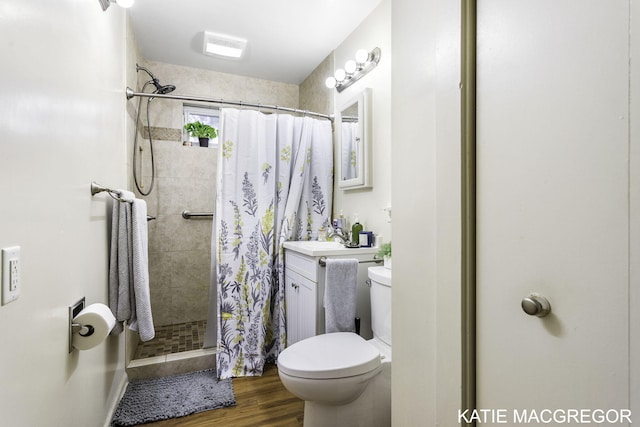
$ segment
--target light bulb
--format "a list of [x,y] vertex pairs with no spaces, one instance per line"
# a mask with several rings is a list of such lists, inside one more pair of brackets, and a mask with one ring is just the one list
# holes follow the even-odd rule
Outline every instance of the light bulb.
[[346,76],[346,74],[345,70],[341,69],[337,69],[334,74],[334,76],[337,82],[341,82],[345,80]]
[[359,49],[356,53],[355,55],[355,59],[358,64],[363,64],[368,61],[369,57],[369,53],[367,50],[363,49]]
[[354,73],[356,70],[357,66],[355,61],[353,60],[348,60],[345,64],[345,69],[346,73],[350,75]]
[[119,6],[123,8],[129,8],[133,6],[134,0],[118,0],[116,1]]
[[325,82],[326,87],[329,88],[335,88],[337,82],[335,78],[333,77],[328,77]]

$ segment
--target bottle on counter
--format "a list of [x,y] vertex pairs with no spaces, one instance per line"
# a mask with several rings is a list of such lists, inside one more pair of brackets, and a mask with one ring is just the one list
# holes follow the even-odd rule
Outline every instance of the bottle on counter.
[[322,227],[318,229],[318,241],[324,242],[327,241],[327,237],[328,237],[327,231],[325,227]]
[[338,226],[346,233],[348,232],[346,228],[347,226],[347,222],[342,210],[341,209],[340,214],[338,220]]
[[359,222],[357,214],[355,216],[355,220],[353,224],[351,229],[352,233],[352,243],[355,245],[359,245],[359,241],[360,233],[361,232],[363,231],[363,227]]

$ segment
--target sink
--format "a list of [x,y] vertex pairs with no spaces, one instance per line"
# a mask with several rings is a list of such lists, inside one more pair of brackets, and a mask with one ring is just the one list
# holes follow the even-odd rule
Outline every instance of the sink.
[[297,246],[301,248],[307,248],[310,250],[331,250],[340,249],[344,248],[344,245],[338,242],[332,241],[324,241],[326,242],[318,241],[298,241],[296,242],[288,242]]
[[315,256],[361,254],[375,253],[379,250],[376,248],[347,248],[341,243],[330,241],[320,242],[322,241],[288,241],[283,244],[284,248],[290,250],[302,253],[306,255]]

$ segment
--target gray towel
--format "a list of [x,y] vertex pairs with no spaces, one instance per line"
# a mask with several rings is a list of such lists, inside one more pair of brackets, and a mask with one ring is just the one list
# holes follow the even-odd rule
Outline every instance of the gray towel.
[[139,331],[141,341],[148,341],[154,338],[155,334],[151,309],[148,266],[148,239],[147,212],[146,201],[139,199],[134,199],[132,206],[132,252],[130,258],[132,262],[133,292],[135,304],[132,308],[132,315],[130,319],[130,329]]
[[146,203],[142,200],[136,199],[133,193],[123,190],[119,190],[121,202],[114,202],[112,216],[111,244],[109,274],[109,305],[117,321],[116,325],[112,330],[111,334],[116,335],[123,331],[123,321],[127,322],[130,329],[139,331],[141,341],[150,341],[155,335],[151,312],[148,267],[148,249],[147,214]]
[[[114,201],[112,211],[111,243],[109,273],[109,306],[117,321],[110,334],[117,335],[123,331],[123,322],[131,318],[131,306],[133,302],[131,296],[130,291],[133,285],[130,265],[131,261],[131,203]],[[125,190],[118,190],[122,200],[131,201],[135,199],[134,194]]]
[[326,333],[335,332],[355,332],[356,299],[358,259],[336,259],[328,258],[326,262],[324,303],[325,309],[325,325]]

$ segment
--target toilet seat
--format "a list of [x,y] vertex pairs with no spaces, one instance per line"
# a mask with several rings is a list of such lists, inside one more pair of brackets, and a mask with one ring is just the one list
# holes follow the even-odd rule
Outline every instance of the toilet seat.
[[313,379],[330,379],[350,377],[364,374],[376,369],[381,363],[380,352],[360,336],[354,333],[346,332],[337,332],[310,337],[298,342],[281,352],[278,358],[278,368],[282,373],[295,377]]

